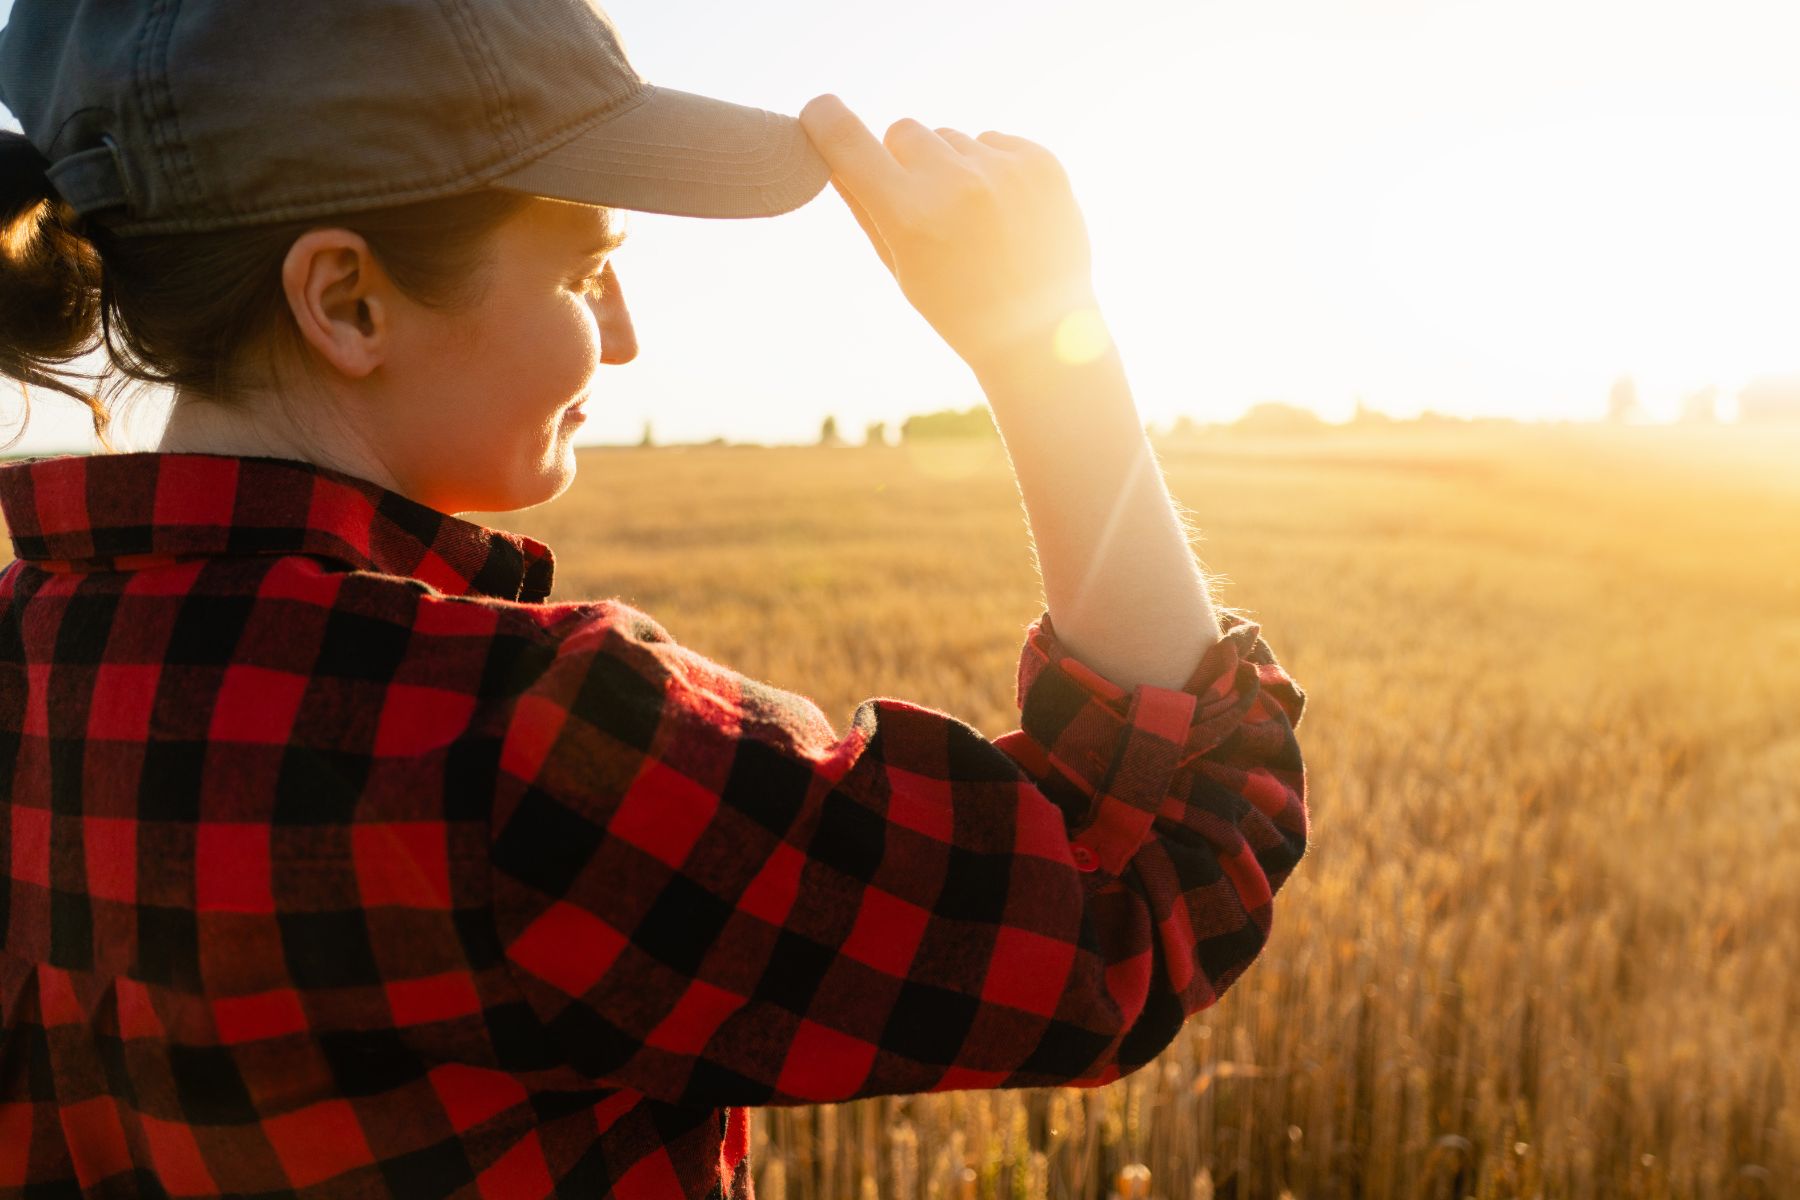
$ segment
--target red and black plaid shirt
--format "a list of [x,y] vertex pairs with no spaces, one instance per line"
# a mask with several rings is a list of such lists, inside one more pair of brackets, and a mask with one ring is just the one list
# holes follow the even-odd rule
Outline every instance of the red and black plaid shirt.
[[749,1108],[952,1089],[1105,1084],[1149,1062],[1252,961],[1269,935],[1272,899],[1306,845],[1305,771],[1294,733],[1305,697],[1240,613],[1182,688],[1118,688],[1066,654],[1044,612],[1028,629],[1018,669],[1020,728],[992,741],[949,715],[890,697],[864,701],[840,735],[814,704],[683,649],[650,617],[617,600],[547,603],[554,561],[544,544],[443,514],[364,480],[296,461],[222,455],[133,453],[26,460],[0,467],[0,501],[17,556],[0,581],[0,1195],[750,1197]]

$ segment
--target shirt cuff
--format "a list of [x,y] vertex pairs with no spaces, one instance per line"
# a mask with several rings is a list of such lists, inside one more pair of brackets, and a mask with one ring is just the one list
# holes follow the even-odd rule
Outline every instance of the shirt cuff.
[[1064,809],[1078,867],[1119,875],[1142,843],[1183,769],[1233,735],[1265,692],[1297,724],[1305,695],[1277,664],[1256,623],[1236,610],[1219,610],[1220,635],[1179,689],[1145,684],[1125,690],[1072,655],[1058,636],[1046,610],[1028,628],[1019,664],[1017,700],[1021,716],[1019,734],[1002,743],[1014,757],[1043,776],[1043,790]]

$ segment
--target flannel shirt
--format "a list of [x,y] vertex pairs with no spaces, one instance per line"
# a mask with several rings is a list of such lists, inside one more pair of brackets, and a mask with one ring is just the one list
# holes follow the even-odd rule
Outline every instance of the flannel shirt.
[[651,617],[618,600],[549,603],[554,558],[541,542],[442,513],[354,476],[281,458],[150,452],[29,459],[0,467],[0,503],[18,558],[0,574],[0,1196],[751,1197],[750,1108],[955,1089],[1105,1084],[1146,1064],[1245,969],[1269,937],[1272,899],[1306,845],[1305,773],[1294,732],[1305,697],[1244,616],[1227,610],[1222,634],[1183,688],[1119,688],[1066,653],[1044,611],[1028,628],[1018,667],[1019,728],[991,741],[955,717],[895,698],[865,700],[840,735],[811,700],[747,677],[681,646]]

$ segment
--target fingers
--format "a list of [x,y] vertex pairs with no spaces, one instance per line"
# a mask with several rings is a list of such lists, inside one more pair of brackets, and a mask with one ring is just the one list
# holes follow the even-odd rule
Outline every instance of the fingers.
[[995,186],[1002,180],[1022,181],[1039,177],[1031,167],[1049,158],[1048,152],[1025,139],[989,131],[977,139],[949,126],[934,130],[909,117],[895,122],[880,140],[836,95],[824,94],[809,102],[799,114],[802,127],[832,169],[832,182],[888,270],[899,278],[899,262],[910,261],[908,247],[913,239],[938,240],[991,219],[1002,189]]
[[935,131],[938,137],[960,153],[966,156],[980,155],[984,148],[981,143],[958,130],[951,128],[940,128]]
[[957,163],[962,156],[939,136],[916,120],[904,118],[890,126],[884,139],[885,148],[909,171],[915,172]]
[[1039,143],[1017,136],[987,130],[976,139],[980,145],[989,148],[989,152],[1002,154],[1031,173],[1033,177],[1045,182],[1066,180],[1066,171],[1054,153]]
[[837,96],[828,94],[817,97],[802,109],[799,118],[806,133],[843,185],[877,221],[885,218],[906,185],[906,171],[890,152]]
[[988,131],[979,135],[978,141],[993,148],[1010,151],[1019,151],[1029,149],[1041,149],[1037,144],[1023,138],[993,131]]

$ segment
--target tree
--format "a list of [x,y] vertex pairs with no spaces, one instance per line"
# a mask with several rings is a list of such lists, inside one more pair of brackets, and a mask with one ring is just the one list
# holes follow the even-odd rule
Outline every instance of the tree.
[[1680,418],[1681,424],[1717,424],[1719,420],[1718,411],[1719,389],[1715,386],[1709,386],[1688,394],[1683,398]]
[[1627,373],[1619,377],[1614,383],[1609,394],[1607,408],[1607,422],[1615,424],[1624,424],[1633,421],[1641,412],[1637,390],[1634,379]]
[[1744,425],[1779,425],[1800,424],[1800,375],[1771,375],[1754,378],[1740,390],[1737,396],[1738,422]]
[[883,421],[873,421],[866,426],[865,445],[874,447],[887,445],[887,424]]
[[987,438],[998,439],[999,434],[985,405],[978,405],[966,410],[945,410],[908,417],[901,425],[902,441],[942,439]]
[[1191,440],[1200,436],[1201,432],[1200,426],[1190,414],[1183,413],[1176,417],[1170,427],[1166,436],[1171,440],[1182,441]]
[[649,448],[655,445],[653,434],[652,422],[648,419],[645,420],[642,438],[639,444],[640,448]]
[[1368,406],[1363,397],[1359,395],[1355,400],[1355,407],[1352,419],[1352,424],[1359,425],[1388,425],[1393,423],[1393,416]]
[[835,415],[827,415],[823,421],[818,444],[823,447],[839,447],[845,445],[844,440],[839,433]]
[[1278,402],[1269,401],[1254,404],[1231,427],[1240,432],[1281,435],[1314,432],[1326,426],[1324,420],[1309,409]]

